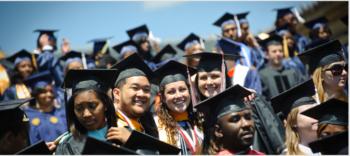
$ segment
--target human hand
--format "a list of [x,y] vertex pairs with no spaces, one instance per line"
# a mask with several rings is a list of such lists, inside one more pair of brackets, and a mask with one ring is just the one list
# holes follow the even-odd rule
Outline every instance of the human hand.
[[114,142],[122,142],[120,143],[125,144],[129,138],[131,134],[131,130],[130,132],[127,128],[123,127],[112,127],[108,130],[107,135],[107,140]]
[[55,150],[57,146],[56,142],[52,141],[54,142],[46,142],[46,144],[49,150],[51,151],[55,151]]

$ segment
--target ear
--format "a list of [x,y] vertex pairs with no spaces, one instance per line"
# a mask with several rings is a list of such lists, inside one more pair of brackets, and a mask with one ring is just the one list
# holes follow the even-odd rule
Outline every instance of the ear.
[[112,92],[114,99],[113,100],[115,101],[120,99],[121,90],[118,88],[114,88],[112,91]]
[[221,129],[219,125],[217,124],[215,124],[214,127],[214,134],[216,138],[222,138],[223,136],[222,130]]

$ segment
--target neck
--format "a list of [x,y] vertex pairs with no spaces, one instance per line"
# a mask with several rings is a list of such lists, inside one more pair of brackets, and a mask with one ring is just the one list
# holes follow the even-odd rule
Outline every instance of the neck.
[[281,63],[279,64],[275,64],[270,61],[269,64],[272,68],[278,70],[282,68],[282,64]]
[[54,107],[53,104],[42,104],[36,103],[36,108],[41,111],[44,112],[51,112],[52,111]]
[[249,145],[248,147],[239,149],[228,148],[224,148],[232,152],[234,152],[234,154],[243,155],[243,154],[247,154],[250,149]]
[[[335,98],[341,100],[345,99],[344,98],[344,94],[342,90],[332,89],[325,89],[324,98],[326,100],[330,99],[331,98]],[[329,86],[328,88],[330,88]]]

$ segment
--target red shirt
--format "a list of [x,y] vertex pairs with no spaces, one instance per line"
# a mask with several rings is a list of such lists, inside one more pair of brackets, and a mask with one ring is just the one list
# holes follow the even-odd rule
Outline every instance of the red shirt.
[[[233,154],[238,153],[230,150],[223,150],[216,154],[217,155],[235,155]],[[265,155],[265,154],[255,150],[250,150],[244,155]]]

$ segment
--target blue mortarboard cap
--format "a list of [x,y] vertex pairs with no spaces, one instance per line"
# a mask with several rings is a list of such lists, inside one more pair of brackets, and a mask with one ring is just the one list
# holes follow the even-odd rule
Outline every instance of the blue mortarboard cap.
[[167,44],[163,49],[156,54],[156,56],[154,56],[153,61],[155,63],[159,63],[163,61],[170,60],[168,59],[174,58],[177,53],[177,51],[169,44]]
[[303,24],[310,29],[317,29],[321,27],[322,26],[326,25],[328,22],[328,20],[324,17],[320,17],[309,21]]
[[290,14],[294,14],[291,9],[294,7],[286,7],[284,8],[277,8],[273,10],[276,11],[277,11],[277,18],[275,19],[279,19],[286,15],[292,13]]
[[50,71],[41,71],[43,72],[36,73],[32,75],[26,79],[25,79],[24,83],[29,86],[34,90],[35,89],[42,89],[46,87],[48,85],[52,83],[53,79],[51,74]]
[[201,44],[201,41],[203,41],[199,36],[193,33],[190,34],[177,45],[178,48],[184,51],[189,47],[194,44]]
[[35,60],[38,56],[38,54],[34,54],[24,49],[22,49],[6,59],[11,62],[15,65],[16,65],[22,61],[24,60],[28,60],[32,62],[34,56]]
[[109,40],[113,37],[108,37],[104,38],[99,38],[88,41],[88,43],[93,43],[93,55],[96,55],[98,53],[104,53],[104,54],[109,52],[108,49],[108,48],[104,51],[102,51],[105,46],[109,46],[107,45],[106,45],[108,40]]

